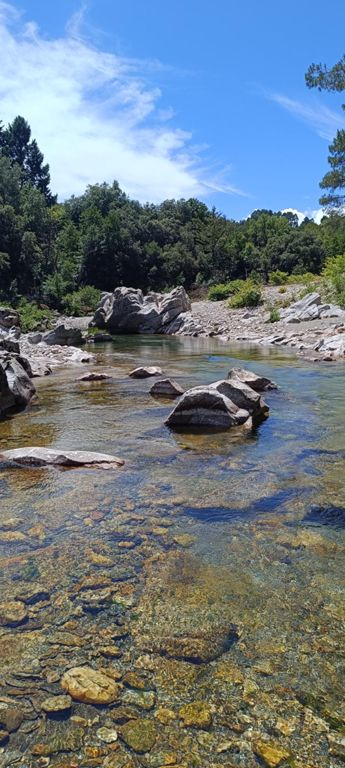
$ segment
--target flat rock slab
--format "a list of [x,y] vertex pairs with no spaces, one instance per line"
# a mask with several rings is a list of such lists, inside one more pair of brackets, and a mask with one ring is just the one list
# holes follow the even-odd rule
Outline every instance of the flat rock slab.
[[112,377],[108,374],[97,372],[90,372],[85,374],[78,378],[79,381],[84,381],[88,382],[99,381],[108,380]]
[[75,700],[86,703],[93,704],[110,704],[119,698],[119,687],[113,679],[101,671],[86,666],[84,667],[75,667],[65,672],[61,680],[61,687]]
[[130,377],[139,379],[143,378],[147,378],[151,376],[161,376],[163,372],[161,368],[152,366],[146,367],[139,367],[131,371],[129,374]]
[[56,449],[37,447],[30,447],[28,448],[16,449],[5,451],[0,454],[0,461],[11,461],[26,466],[60,466],[73,468],[75,467],[114,468],[124,466],[124,460],[107,454],[89,452],[87,451],[64,451]]

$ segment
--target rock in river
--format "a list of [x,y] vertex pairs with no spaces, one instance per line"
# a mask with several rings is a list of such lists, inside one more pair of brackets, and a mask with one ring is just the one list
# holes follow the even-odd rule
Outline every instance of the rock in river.
[[19,625],[26,621],[28,614],[26,609],[22,602],[14,600],[0,604],[0,626],[7,626],[14,627]]
[[152,366],[146,367],[139,367],[131,371],[129,374],[130,377],[139,379],[143,378],[147,378],[153,376],[158,376],[163,374],[161,368]]
[[51,713],[62,712],[70,709],[72,704],[72,699],[70,695],[59,695],[55,696],[49,696],[42,702],[41,709],[47,713]]
[[144,296],[141,290],[122,286],[115,289],[113,293],[104,294],[96,311],[91,325],[106,329],[111,333],[146,333],[153,334],[166,332],[170,323],[183,313],[190,311],[191,307],[190,299],[182,286],[177,287],[167,294],[160,294],[151,292]]
[[54,329],[43,335],[42,340],[48,345],[75,346],[83,343],[83,338],[81,330],[77,328],[66,327],[65,324],[60,324]]
[[233,380],[238,380],[244,383],[250,387],[257,392],[267,391],[268,390],[277,389],[277,385],[272,381],[265,376],[261,376],[251,371],[242,368],[234,367],[229,371],[228,375],[228,379]]
[[230,380],[221,380],[211,384],[210,386],[215,389],[227,398],[240,409],[243,409],[251,415],[255,424],[268,416],[269,408],[259,394],[246,384],[236,379]]
[[237,426],[245,423],[249,418],[249,412],[239,408],[227,397],[212,386],[200,386],[189,390],[184,393],[173,410],[168,417],[166,421],[167,425],[173,427],[201,427],[226,429],[233,426]]
[[122,467],[124,463],[122,459],[106,454],[96,453],[85,451],[68,451],[39,447],[29,447],[25,448],[5,451],[0,454],[0,461],[11,461],[21,465],[32,466],[46,466],[50,465],[70,467],[70,468],[83,466],[87,467],[104,468]]
[[160,396],[169,398],[173,398],[178,397],[184,394],[184,390],[180,387],[178,383],[168,378],[157,380],[153,385],[150,390],[150,394],[154,396]]
[[154,723],[148,719],[139,719],[135,720],[131,720],[121,727],[120,734],[122,739],[131,749],[140,754],[143,754],[150,751],[155,744],[157,735]]
[[103,672],[96,670],[90,667],[75,667],[65,672],[61,680],[61,687],[75,700],[86,703],[93,704],[110,704],[119,698],[119,687],[114,680]]

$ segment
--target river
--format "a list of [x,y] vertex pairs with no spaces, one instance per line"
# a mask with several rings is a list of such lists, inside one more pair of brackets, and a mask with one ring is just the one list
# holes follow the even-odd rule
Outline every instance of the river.
[[[20,602],[26,616],[0,628],[0,765],[126,768],[137,766],[253,768],[261,765],[341,767],[345,756],[344,649],[345,479],[344,374],[342,365],[313,366],[283,350],[224,344],[211,339],[144,337],[121,337],[96,349],[97,365],[66,369],[37,381],[38,403],[0,423],[0,450],[35,445],[105,452],[123,457],[126,466],[117,470],[0,468],[0,603]],[[233,431],[191,435],[171,432],[163,423],[173,404],[149,395],[152,379],[136,380],[127,377],[130,369],[144,364],[159,365],[184,388],[225,378],[232,365],[247,367],[276,381],[279,389],[264,394],[271,411],[268,419],[251,434]],[[103,670],[118,684],[118,697],[107,706],[73,701],[70,708],[47,715],[41,708],[46,698],[63,693],[60,680],[67,670],[82,666]],[[87,383],[78,380],[82,372],[100,367],[113,373],[113,379]],[[8,709],[21,713],[10,733]]]

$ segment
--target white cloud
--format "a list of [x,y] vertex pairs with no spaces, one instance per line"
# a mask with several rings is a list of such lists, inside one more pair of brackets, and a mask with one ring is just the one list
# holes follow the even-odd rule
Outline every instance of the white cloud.
[[158,202],[166,198],[205,195],[214,190],[242,194],[224,181],[221,174],[214,174],[202,164],[199,151],[191,143],[191,133],[168,125],[174,111],[160,108],[161,91],[150,83],[150,75],[159,69],[159,63],[131,60],[95,47],[80,35],[82,13],[74,15],[67,25],[65,36],[54,39],[44,37],[34,22],[23,24],[22,17],[11,5],[0,1],[0,82],[1,118],[5,124],[21,113],[30,123],[32,132],[50,165],[53,191],[58,191],[60,199],[83,192],[87,184],[117,179],[124,190],[131,196],[140,200]]
[[312,127],[321,138],[331,141],[334,137],[337,129],[345,129],[345,118],[341,112],[337,113],[324,105],[318,100],[313,99],[313,102],[303,102],[291,99],[284,95],[275,93],[266,94],[268,98],[281,106],[281,107]]
[[293,208],[287,208],[280,211],[283,213],[287,213],[289,212],[297,215],[299,224],[307,217],[314,220],[316,224],[320,224],[322,218],[326,215],[324,209],[321,208],[317,209],[311,209],[303,211]]

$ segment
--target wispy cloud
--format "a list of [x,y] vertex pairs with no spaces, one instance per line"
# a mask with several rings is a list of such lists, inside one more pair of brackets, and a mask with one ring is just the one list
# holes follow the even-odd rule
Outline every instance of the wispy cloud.
[[159,68],[159,62],[138,61],[101,50],[82,36],[83,11],[74,15],[67,25],[64,36],[48,40],[33,22],[26,23],[13,6],[0,0],[0,81],[1,119],[6,123],[20,113],[29,121],[32,131],[51,167],[52,187],[62,198],[83,192],[88,183],[117,180],[127,193],[142,201],[160,201],[165,198],[205,195],[214,190],[235,194],[239,191],[226,182],[221,174],[213,174],[205,165],[204,155],[193,146],[191,133],[171,124],[174,112],[161,106],[162,92],[151,82]]
[[345,118],[342,113],[338,113],[328,108],[318,100],[314,100],[311,102],[294,100],[284,95],[276,93],[266,93],[266,97],[275,102],[284,109],[312,127],[320,137],[329,141],[333,139],[335,134],[338,129],[345,129]]

